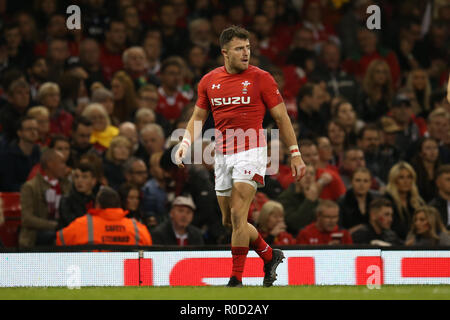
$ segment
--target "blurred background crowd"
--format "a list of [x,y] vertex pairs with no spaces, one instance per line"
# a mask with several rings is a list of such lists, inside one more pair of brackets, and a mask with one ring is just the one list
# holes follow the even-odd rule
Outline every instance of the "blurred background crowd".
[[[305,178],[296,183],[292,178],[286,146],[278,142],[280,165],[279,172],[265,177],[266,186],[258,191],[249,213],[249,221],[255,224],[268,243],[277,245],[306,244],[449,245],[450,211],[450,104],[447,99],[450,53],[450,2],[443,0],[376,1],[372,0],[253,0],[231,1],[205,0],[72,0],[0,1],[0,191],[3,195],[20,192],[21,222],[19,246],[30,247],[54,243],[56,231],[67,226],[94,207],[96,194],[102,186],[109,186],[117,192],[127,216],[146,225],[155,244],[228,244],[231,234],[224,227],[215,194],[213,166],[206,164],[178,168],[172,163],[170,134],[176,129],[185,127],[195,105],[197,84],[206,73],[224,64],[218,41],[221,30],[230,25],[241,25],[250,31],[251,63],[271,73],[278,85],[295,129],[307,171]],[[68,30],[66,8],[73,4],[81,6],[81,30]],[[366,9],[370,4],[380,7],[381,30],[368,30]],[[269,114],[264,121],[264,128],[275,128]],[[214,128],[214,122],[210,115],[203,129]]]

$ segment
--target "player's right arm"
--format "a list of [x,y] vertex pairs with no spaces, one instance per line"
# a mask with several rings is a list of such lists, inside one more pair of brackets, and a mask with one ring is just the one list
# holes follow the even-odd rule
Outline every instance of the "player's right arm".
[[185,156],[188,150],[193,141],[195,141],[201,134],[201,130],[194,130],[196,122],[198,127],[202,128],[204,123],[208,117],[209,111],[205,109],[201,108],[196,105],[194,109],[193,113],[187,125],[185,133],[183,139],[179,148],[176,154],[175,161],[177,165],[181,168],[185,167],[182,161]]

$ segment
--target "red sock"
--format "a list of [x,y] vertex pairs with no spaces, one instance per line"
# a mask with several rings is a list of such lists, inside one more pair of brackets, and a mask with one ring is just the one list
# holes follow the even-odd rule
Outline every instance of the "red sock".
[[242,276],[244,269],[246,259],[249,249],[248,247],[232,247],[231,251],[232,251],[233,264],[232,268],[232,272],[231,276],[235,276],[239,281],[242,281]]
[[270,262],[272,259],[272,249],[264,240],[260,234],[258,234],[258,238],[250,244],[251,248],[264,260],[264,263]]

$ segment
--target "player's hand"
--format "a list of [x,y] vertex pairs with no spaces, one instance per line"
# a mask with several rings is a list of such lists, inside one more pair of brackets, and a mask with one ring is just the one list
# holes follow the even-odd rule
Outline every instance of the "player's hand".
[[180,168],[184,168],[184,163],[183,165],[182,160],[186,157],[187,151],[189,147],[186,143],[181,143],[177,150],[175,154],[175,164]]
[[302,179],[306,172],[306,166],[301,156],[295,156],[291,158],[291,166],[292,176],[296,178],[295,179],[296,181],[300,181]]

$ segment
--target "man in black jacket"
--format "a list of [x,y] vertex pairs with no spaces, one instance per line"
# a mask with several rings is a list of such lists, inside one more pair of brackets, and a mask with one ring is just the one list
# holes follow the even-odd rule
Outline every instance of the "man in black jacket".
[[95,204],[95,187],[97,183],[96,174],[96,169],[92,164],[83,162],[76,167],[73,174],[73,184],[72,189],[68,195],[62,197],[59,210],[60,215],[59,224],[59,228],[63,228],[67,226],[77,218],[85,215],[89,209],[93,208]]
[[436,183],[438,190],[436,197],[429,203],[429,205],[435,207],[440,213],[443,222],[446,227],[450,230],[450,165],[443,165],[438,168],[436,175]]
[[191,225],[196,207],[194,203],[190,197],[179,196],[172,202],[172,207],[169,214],[170,218],[154,229],[151,233],[153,244],[168,245],[177,245],[181,246],[192,245],[203,245],[204,243],[201,229]]
[[393,212],[392,203],[386,199],[380,198],[372,201],[369,206],[369,223],[363,225],[357,230],[353,232],[352,237],[354,244],[368,244],[382,246],[401,245],[402,242],[395,232],[391,228],[393,217]]

